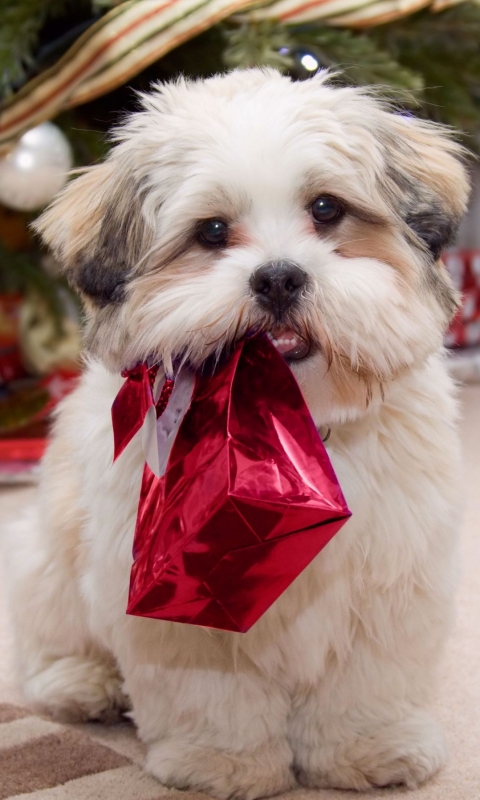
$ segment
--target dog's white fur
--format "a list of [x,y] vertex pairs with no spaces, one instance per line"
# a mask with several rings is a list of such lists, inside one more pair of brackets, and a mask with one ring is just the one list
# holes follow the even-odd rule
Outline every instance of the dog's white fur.
[[[456,299],[437,255],[465,207],[468,189],[457,146],[438,128],[391,112],[365,91],[330,86],[323,76],[297,85],[270,71],[252,70],[199,82],[159,87],[120,131],[110,159],[71,183],[38,225],[86,299],[89,318],[87,345],[92,353],[77,390],[63,402],[44,464],[38,502],[7,535],[7,580],[18,645],[18,662],[28,698],[59,715],[75,713],[85,718],[106,717],[129,698],[139,733],[148,748],[147,769],[167,785],[201,788],[219,797],[253,798],[282,791],[296,784],[363,789],[395,783],[414,786],[428,779],[445,761],[443,736],[427,711],[441,647],[451,622],[456,566],[458,456],[455,397],[441,350],[443,333]],[[311,357],[292,366],[317,424],[332,426],[328,450],[353,516],[322,553],[246,635],[125,616],[134,525],[143,461],[138,436],[113,466],[110,406],[121,384],[119,369],[153,353],[165,364],[186,355],[195,365],[253,327],[266,329],[273,324],[251,294],[248,278],[261,263],[279,258],[297,262],[309,275],[308,290],[288,318],[315,346]],[[326,232],[314,228],[308,207],[314,198],[324,192],[341,197],[349,209],[345,219]],[[194,237],[197,220],[219,216],[230,221],[233,239],[225,250],[205,250]]]

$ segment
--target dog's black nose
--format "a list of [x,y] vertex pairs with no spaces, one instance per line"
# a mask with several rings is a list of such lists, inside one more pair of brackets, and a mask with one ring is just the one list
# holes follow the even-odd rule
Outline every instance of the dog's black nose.
[[294,303],[307,281],[307,275],[301,268],[292,262],[284,261],[278,261],[269,263],[257,269],[250,278],[250,285],[257,297],[258,302],[266,309],[275,311],[276,315],[280,316]]

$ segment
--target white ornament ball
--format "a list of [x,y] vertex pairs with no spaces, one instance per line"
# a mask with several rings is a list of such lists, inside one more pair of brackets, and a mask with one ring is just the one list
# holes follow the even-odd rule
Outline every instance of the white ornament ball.
[[66,137],[57,126],[49,122],[44,122],[24,134],[10,153],[0,159],[0,202],[10,208],[21,211],[29,211],[39,209],[48,204],[67,181],[67,175],[73,164],[72,150]]

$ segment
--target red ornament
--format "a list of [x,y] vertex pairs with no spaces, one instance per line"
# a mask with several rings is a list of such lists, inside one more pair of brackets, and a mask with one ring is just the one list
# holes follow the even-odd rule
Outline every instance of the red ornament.
[[305,568],[347,520],[350,514],[324,447],[291,370],[266,337],[243,340],[229,361],[212,376],[197,374],[192,399],[173,444],[164,476],[156,477],[146,464],[143,478],[134,541],[128,613],[234,631],[247,631]]

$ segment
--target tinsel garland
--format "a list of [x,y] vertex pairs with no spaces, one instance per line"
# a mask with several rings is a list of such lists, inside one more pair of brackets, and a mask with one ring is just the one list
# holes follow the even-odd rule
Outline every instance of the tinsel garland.
[[289,25],[319,20],[326,24],[360,29],[391,21],[427,7],[436,12],[456,4],[458,0],[337,0],[276,0],[272,3],[261,4],[246,0],[128,0],[114,8],[87,29],[56,64],[30,81],[5,103],[0,120],[0,154],[6,154],[21,134],[43,121],[54,117],[61,111],[87,102],[103,95],[121,85],[174,48],[224,19],[239,14],[250,22],[273,20]]

